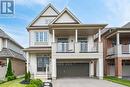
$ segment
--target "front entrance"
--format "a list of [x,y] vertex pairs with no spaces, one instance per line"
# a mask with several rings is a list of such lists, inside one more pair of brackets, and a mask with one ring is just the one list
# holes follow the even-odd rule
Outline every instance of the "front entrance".
[[67,77],[88,77],[89,75],[89,63],[57,63],[57,76],[58,78]]

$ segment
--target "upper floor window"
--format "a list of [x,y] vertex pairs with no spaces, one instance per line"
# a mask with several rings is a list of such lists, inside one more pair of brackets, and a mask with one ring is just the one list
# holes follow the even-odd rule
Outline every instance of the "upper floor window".
[[35,35],[36,33],[35,37],[36,35],[36,42],[47,42],[48,40],[48,32],[36,32]]
[[78,40],[78,42],[85,43],[87,43],[87,39],[88,41],[87,37],[79,37]]

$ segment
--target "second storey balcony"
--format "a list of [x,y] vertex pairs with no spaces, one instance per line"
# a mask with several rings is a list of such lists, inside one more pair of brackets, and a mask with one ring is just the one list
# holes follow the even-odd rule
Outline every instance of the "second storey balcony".
[[74,52],[81,53],[97,53],[98,51],[98,44],[92,45],[87,44],[89,43],[53,43],[53,45],[55,48],[56,53],[76,53]]
[[120,44],[119,45],[115,45],[115,46],[108,49],[107,52],[107,56],[113,56],[126,57],[130,57],[130,44],[126,45]]
[[[90,59],[88,58],[100,58],[103,54],[102,49],[103,51],[103,46],[101,40],[101,29],[102,29],[104,25],[87,25],[71,24],[72,25],[66,24],[68,25],[56,25],[53,27],[52,25],[52,31],[51,29],[52,37],[52,56],[56,58],[60,58],[61,60],[61,58],[65,59],[69,58],[70,59],[74,58],[74,59],[78,58],[82,59],[86,58]],[[97,39],[94,38],[94,37],[98,32]]]
[[107,50],[107,55],[105,55],[109,58],[115,58],[120,57],[125,58],[127,58],[125,59],[130,58],[130,41],[129,43],[130,39],[129,41],[130,35],[129,37],[130,32],[127,30],[122,31],[120,30],[119,32],[119,30],[113,34],[114,35],[109,37],[108,35],[107,42],[107,48],[106,46]]

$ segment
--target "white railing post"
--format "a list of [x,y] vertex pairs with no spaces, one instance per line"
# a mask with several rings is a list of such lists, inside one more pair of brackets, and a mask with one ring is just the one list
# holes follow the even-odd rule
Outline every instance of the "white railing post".
[[130,52],[130,44],[128,45],[129,47],[129,54]]
[[117,46],[116,50],[117,56],[121,54],[121,50],[120,47],[121,49],[120,42],[120,33],[117,33],[116,36],[116,48]]
[[76,28],[75,33],[75,41],[77,44],[78,40],[78,30]]

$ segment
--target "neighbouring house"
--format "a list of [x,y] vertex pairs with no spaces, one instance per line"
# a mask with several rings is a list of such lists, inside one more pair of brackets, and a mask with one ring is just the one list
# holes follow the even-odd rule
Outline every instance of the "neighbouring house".
[[[72,77],[97,77],[100,79],[102,79],[104,75],[103,68],[103,45],[101,37],[101,30],[104,29],[107,24],[85,24],[81,23],[79,19],[71,12],[66,8],[62,9],[64,10],[60,12],[51,4],[49,4],[30,24],[27,28],[27,29],[29,33],[29,47],[24,49],[26,53],[27,63],[27,71],[30,71],[33,77],[35,78],[39,78],[43,79],[48,78],[57,79],[55,78]],[[94,38],[98,32],[98,39]]]
[[7,65],[10,58],[12,63],[12,68],[15,75],[18,76],[23,75],[25,72],[25,66],[26,68],[25,63],[26,60],[24,56],[24,52],[22,51],[23,47],[16,42],[8,35],[2,30],[0,28],[0,79],[4,79],[5,77],[6,72],[7,68]]
[[124,76],[130,76],[130,22],[125,25],[121,27],[113,28],[108,28],[104,29],[107,30],[101,35],[103,35],[104,51],[103,49],[104,57],[104,74],[108,76],[116,76],[120,78],[122,78]]

